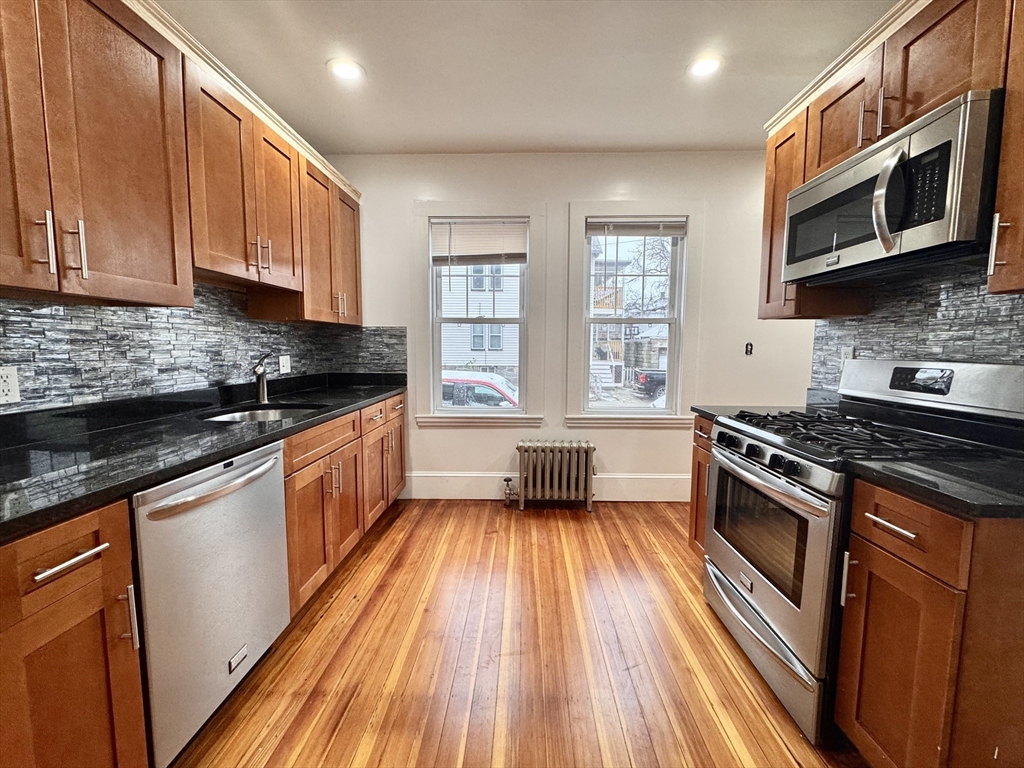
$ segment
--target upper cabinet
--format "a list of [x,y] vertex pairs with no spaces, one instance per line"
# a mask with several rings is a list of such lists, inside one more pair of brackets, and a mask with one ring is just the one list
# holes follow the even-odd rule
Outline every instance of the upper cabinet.
[[315,166],[300,157],[300,201],[302,294],[271,290],[251,290],[249,298],[249,313],[251,317],[278,321],[301,320],[361,325],[361,305],[359,235],[359,207],[357,202]]
[[762,319],[785,318],[803,318],[863,314],[869,310],[869,299],[864,289],[854,288],[812,287],[781,282],[784,257],[787,194],[805,181],[806,146],[807,142],[807,117],[804,111],[768,139],[767,148],[761,276],[758,317]]
[[1006,86],[1003,129],[993,237],[989,258],[989,291],[995,293],[1024,292],[1024,2],[1017,2],[1014,8]]
[[260,252],[260,282],[274,286],[298,291],[303,289],[299,198],[300,160],[299,152],[262,121],[256,120],[254,125],[255,143],[255,179],[257,222],[257,246]]
[[28,0],[5,0],[0,8],[0,38],[3,42],[2,138],[5,144],[0,189],[3,224],[0,282],[9,288],[55,291],[68,295],[135,303],[180,306],[192,305],[188,196],[182,99],[182,54],[118,0],[58,0],[36,4]]
[[878,101],[882,112],[879,122],[883,136],[901,128],[932,110],[970,90],[998,88],[1004,85],[1009,24],[1012,0],[934,0],[886,39],[884,46],[883,89]]

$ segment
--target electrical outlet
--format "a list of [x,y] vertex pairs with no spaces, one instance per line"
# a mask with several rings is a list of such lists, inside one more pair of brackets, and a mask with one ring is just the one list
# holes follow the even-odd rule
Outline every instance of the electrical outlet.
[[21,401],[16,367],[12,366],[0,367],[0,404],[7,403],[16,403]]
[[845,346],[841,348],[841,359],[845,361],[845,360],[854,359],[855,355],[855,346]]
[[291,372],[291,368],[290,355],[280,355],[279,358],[279,373],[283,374]]

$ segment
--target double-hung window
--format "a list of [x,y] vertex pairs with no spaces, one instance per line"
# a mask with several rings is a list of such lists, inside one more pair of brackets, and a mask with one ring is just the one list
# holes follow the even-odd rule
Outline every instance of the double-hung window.
[[587,218],[585,225],[586,273],[584,354],[586,395],[583,406],[589,411],[672,410],[667,397],[678,389],[677,377],[681,343],[681,291],[687,220],[638,217],[611,218]]
[[519,342],[525,338],[529,218],[431,217],[429,222],[432,283],[434,411],[501,408],[522,411],[524,407],[523,382],[523,345]]

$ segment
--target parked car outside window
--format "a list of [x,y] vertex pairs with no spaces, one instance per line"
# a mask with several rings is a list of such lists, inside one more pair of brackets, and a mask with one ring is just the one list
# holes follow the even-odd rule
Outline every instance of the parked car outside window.
[[497,374],[483,372],[444,370],[442,374],[442,403],[446,406],[469,407],[518,407],[518,388],[505,378]]

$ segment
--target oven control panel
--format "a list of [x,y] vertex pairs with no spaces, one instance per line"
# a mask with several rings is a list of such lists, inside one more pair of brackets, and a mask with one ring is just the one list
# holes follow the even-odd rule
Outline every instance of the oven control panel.
[[889,389],[893,390],[924,393],[944,396],[949,394],[953,381],[954,373],[953,369],[935,368],[923,368],[895,367],[892,372],[889,384]]

